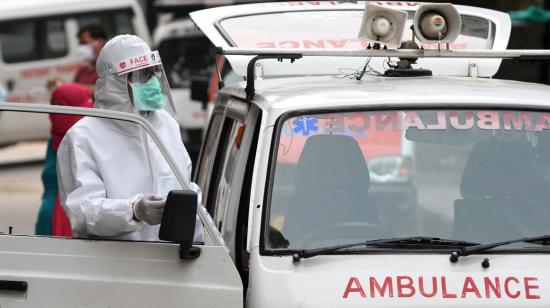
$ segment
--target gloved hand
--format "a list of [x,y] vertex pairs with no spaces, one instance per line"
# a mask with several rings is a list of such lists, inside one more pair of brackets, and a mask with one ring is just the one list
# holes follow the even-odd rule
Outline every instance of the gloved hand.
[[156,194],[149,194],[134,202],[132,206],[133,206],[134,217],[138,220],[142,220],[150,225],[155,225],[160,224],[162,217],[166,200],[164,197]]

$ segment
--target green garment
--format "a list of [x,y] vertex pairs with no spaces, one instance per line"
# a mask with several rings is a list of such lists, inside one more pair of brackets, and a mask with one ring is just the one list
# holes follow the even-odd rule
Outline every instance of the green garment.
[[38,235],[52,235],[52,223],[53,211],[58,190],[56,168],[56,154],[52,148],[52,140],[50,137],[48,144],[44,166],[41,177],[44,188],[44,192],[42,196],[42,202],[38,214],[37,221],[35,227],[35,233]]
[[540,7],[535,5],[530,5],[527,10],[517,11],[512,11],[509,13],[512,21],[542,23],[550,22],[550,11],[547,11]]

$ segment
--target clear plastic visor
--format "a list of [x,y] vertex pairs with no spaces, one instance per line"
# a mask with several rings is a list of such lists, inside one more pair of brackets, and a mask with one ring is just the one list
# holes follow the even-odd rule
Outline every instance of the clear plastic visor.
[[135,110],[140,111],[153,111],[163,109],[167,110],[170,114],[175,115],[176,111],[169,86],[162,64],[158,64],[158,65],[147,67],[128,73],[127,77],[128,83],[128,95],[133,104]]

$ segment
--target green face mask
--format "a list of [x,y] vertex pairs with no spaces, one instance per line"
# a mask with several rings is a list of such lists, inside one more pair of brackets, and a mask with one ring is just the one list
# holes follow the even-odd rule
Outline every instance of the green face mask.
[[156,77],[150,77],[149,80],[143,83],[129,83],[132,89],[133,99],[135,105],[138,110],[143,111],[150,111],[162,109],[164,105],[164,97],[161,89],[161,85],[160,80]]

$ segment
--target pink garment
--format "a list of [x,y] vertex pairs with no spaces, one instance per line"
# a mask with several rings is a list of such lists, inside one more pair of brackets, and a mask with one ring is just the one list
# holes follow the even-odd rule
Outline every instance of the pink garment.
[[[92,96],[89,90],[77,84],[72,83],[68,83],[60,86],[55,89],[52,94],[52,103],[56,105],[83,107],[92,108]],[[83,117],[81,116],[68,115],[58,114],[50,114],[52,142],[52,149],[56,153],[63,138],[68,130],[78,121]],[[70,222],[61,205],[59,192],[56,197],[52,218],[52,234],[55,236],[61,236],[72,237],[72,230]]]
[[[91,92],[87,89],[75,83],[66,83],[58,87],[53,91],[51,100],[54,105],[84,107],[91,108],[93,105]],[[80,116],[57,114],[50,114],[52,142],[52,147],[56,152],[65,134],[76,122],[83,117]]]

